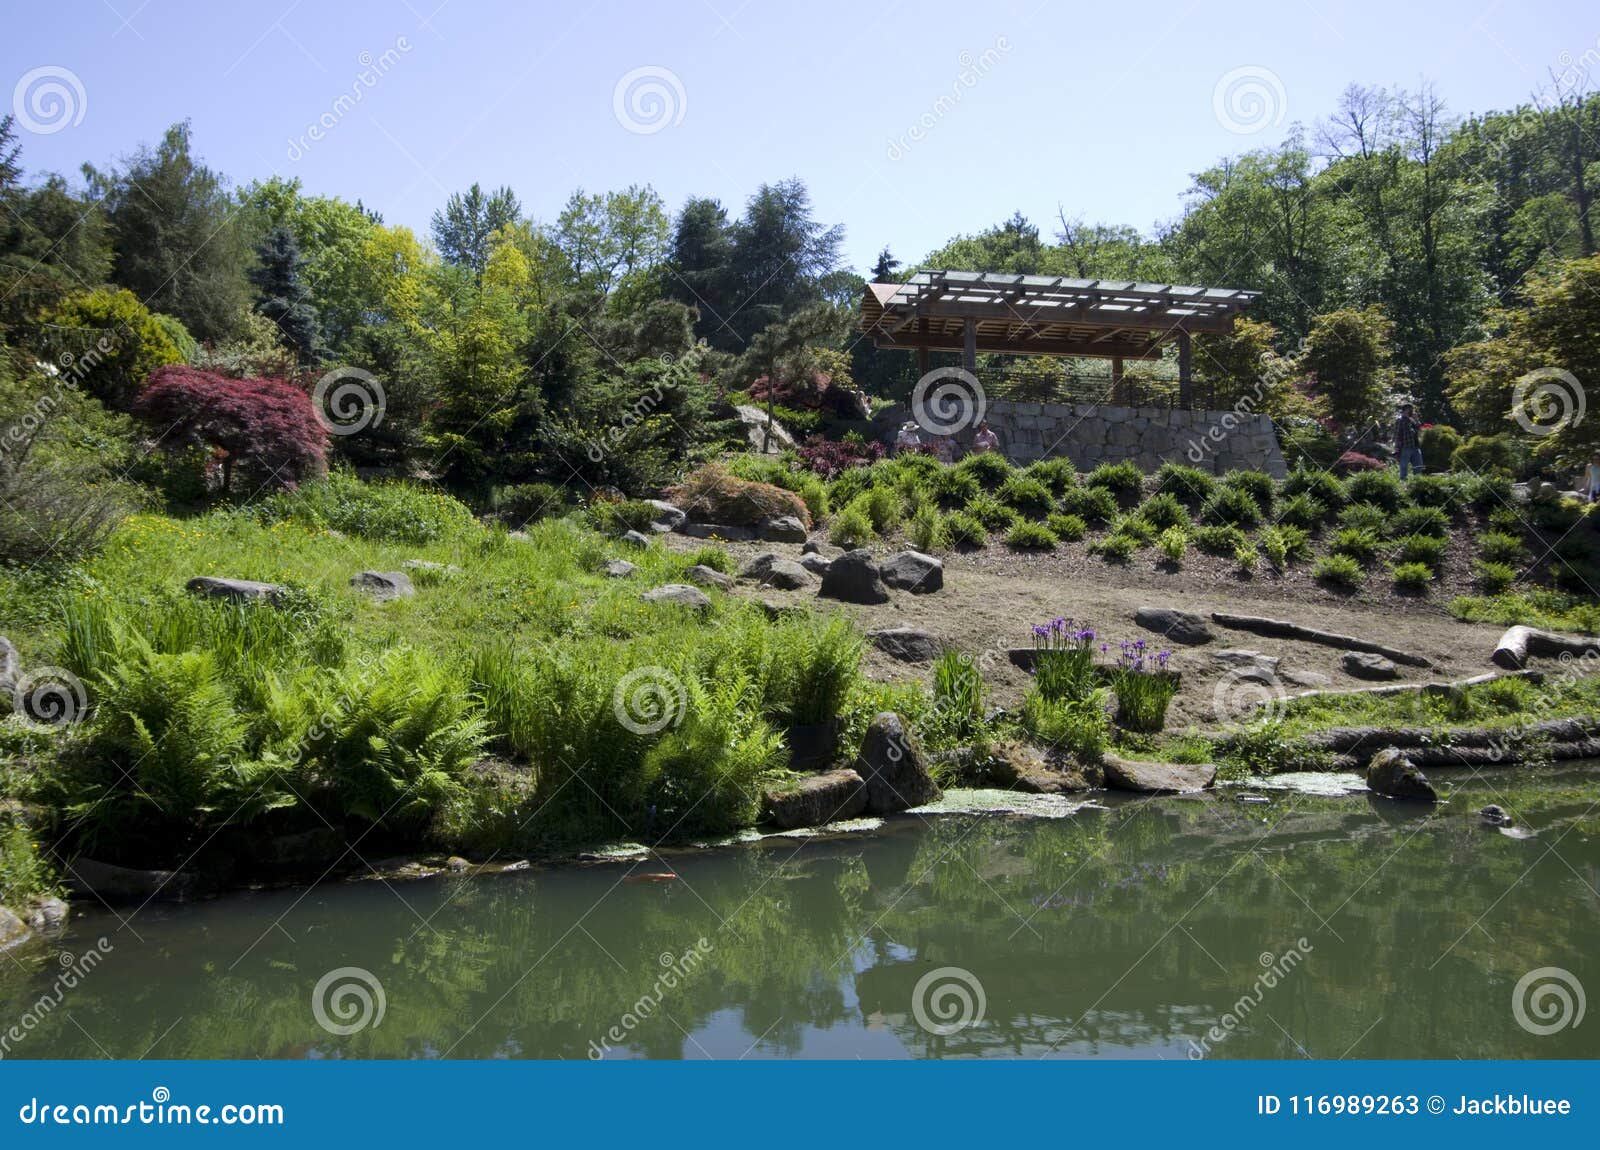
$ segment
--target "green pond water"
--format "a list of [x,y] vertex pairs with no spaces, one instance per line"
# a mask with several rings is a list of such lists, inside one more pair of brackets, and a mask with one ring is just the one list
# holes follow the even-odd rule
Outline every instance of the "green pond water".
[[[1368,798],[1257,790],[1269,803],[1240,802],[1241,787],[1202,797],[1045,804],[1044,817],[986,813],[896,818],[869,832],[673,852],[659,860],[560,865],[493,877],[350,882],[304,890],[243,893],[194,905],[145,907],[127,920],[79,907],[65,935],[0,958],[0,1053],[9,1058],[479,1058],[1064,1057],[1567,1058],[1600,1056],[1600,1017],[1572,1024],[1578,995],[1600,990],[1600,767],[1438,778],[1449,800],[1431,813]],[[1475,812],[1492,801],[1512,811],[1513,834],[1485,826]],[[680,877],[670,882],[623,881],[671,867]],[[1556,970],[1531,979],[1517,1008],[1518,980],[1545,967]]]

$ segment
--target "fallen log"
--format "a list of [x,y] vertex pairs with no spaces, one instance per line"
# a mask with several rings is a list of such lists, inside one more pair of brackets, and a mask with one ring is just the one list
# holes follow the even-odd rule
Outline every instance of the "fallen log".
[[1268,637],[1305,641],[1344,649],[1378,654],[1400,664],[1425,668],[1433,665],[1429,660],[1419,655],[1360,638],[1306,627],[1289,621],[1254,616],[1234,615],[1222,612],[1212,612],[1211,617],[1219,625]]
[[1276,698],[1269,696],[1255,701],[1253,705],[1257,707],[1311,698],[1357,696],[1387,696],[1414,692],[1427,695],[1450,694],[1467,687],[1475,686],[1505,678],[1520,678],[1535,684],[1543,683],[1545,676],[1542,671],[1529,669],[1509,672],[1490,672],[1459,680],[1444,682],[1403,683],[1385,684],[1362,688],[1312,689]]
[[1494,664],[1510,669],[1522,669],[1529,657],[1576,658],[1600,655],[1600,640],[1578,638],[1522,625],[1510,627],[1502,636],[1490,658]]
[[1309,746],[1342,754],[1369,753],[1387,746],[1440,752],[1470,748],[1483,749],[1498,747],[1532,738],[1560,745],[1595,742],[1600,736],[1600,716],[1544,720],[1518,727],[1468,728],[1443,731],[1436,728],[1392,728],[1358,727],[1331,728],[1306,735],[1305,741]]
[[[1541,762],[1600,758],[1600,739],[1589,738],[1570,742],[1560,742],[1539,746],[1532,756],[1526,754],[1520,745],[1508,744],[1480,747],[1450,746],[1429,746],[1405,749],[1406,757],[1420,767],[1508,767],[1520,765],[1531,757]],[[1338,755],[1334,760],[1334,769],[1341,771],[1362,771],[1371,757],[1371,751]]]

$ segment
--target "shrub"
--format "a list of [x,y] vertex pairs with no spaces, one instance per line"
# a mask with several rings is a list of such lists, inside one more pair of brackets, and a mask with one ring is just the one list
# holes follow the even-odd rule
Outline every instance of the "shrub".
[[990,491],[998,489],[1012,473],[1013,469],[1005,457],[997,453],[991,452],[969,455],[956,464],[954,470],[971,477],[978,485],[981,490]]
[[668,499],[687,513],[692,521],[714,524],[754,526],[769,518],[793,516],[809,529],[812,522],[809,509],[798,495],[771,484],[740,479],[720,464],[707,464],[692,473],[668,492]]
[[1441,467],[1448,463],[1456,450],[1462,446],[1464,441],[1462,437],[1453,427],[1443,424],[1422,427],[1419,438],[1419,444],[1425,461],[1429,462],[1430,466]]
[[1047,624],[1035,624],[1032,629],[1035,655],[1034,687],[1042,697],[1051,702],[1065,699],[1083,700],[1093,697],[1096,690],[1096,671],[1094,665],[1094,648],[1095,632],[1091,629],[1078,627],[1070,620],[1058,618]]
[[1282,494],[1289,498],[1301,495],[1309,495],[1326,508],[1332,514],[1342,508],[1348,500],[1344,483],[1330,471],[1298,467],[1287,476],[1282,485]]
[[1108,523],[1118,515],[1118,506],[1114,495],[1107,489],[1100,487],[1083,487],[1069,490],[1063,494],[1060,500],[1061,510],[1065,513],[1075,515],[1089,523]]
[[1189,515],[1176,495],[1167,492],[1154,495],[1139,508],[1138,515],[1146,522],[1158,529],[1186,526],[1189,522]]
[[1398,561],[1403,564],[1420,563],[1435,569],[1442,562],[1449,545],[1449,540],[1441,537],[1424,535],[1413,535],[1402,540],[1396,553]]
[[555,484],[536,482],[502,486],[494,489],[489,500],[489,510],[514,527],[550,517],[559,517],[567,511],[571,503],[571,492],[566,488]]
[[1339,516],[1339,524],[1343,529],[1365,531],[1377,536],[1381,535],[1387,526],[1388,517],[1383,510],[1368,504],[1354,504],[1344,509]]
[[1219,486],[1202,507],[1201,516],[1206,522],[1217,525],[1254,526],[1260,521],[1262,510],[1249,491],[1242,486]]
[[923,504],[914,512],[907,529],[907,534],[910,541],[916,549],[926,552],[942,549],[947,544],[943,518],[933,504]]
[[1521,516],[1512,506],[1502,506],[1496,508],[1488,513],[1486,521],[1489,529],[1520,538],[1523,527],[1523,520]]
[[1181,563],[1187,548],[1188,536],[1183,527],[1171,526],[1162,531],[1157,541],[1157,546],[1165,559],[1174,564]]
[[1087,548],[1089,554],[1096,555],[1109,562],[1124,563],[1131,558],[1138,546],[1137,541],[1125,535],[1119,534],[1110,534],[1090,543]]
[[971,656],[953,649],[944,651],[934,665],[934,712],[944,733],[956,740],[968,738],[983,726],[985,713],[985,692],[982,674]]
[[1352,588],[1358,586],[1364,578],[1362,567],[1356,560],[1347,555],[1329,555],[1317,560],[1312,569],[1312,575],[1318,581],[1329,585],[1346,588]]
[[1506,563],[1486,560],[1482,560],[1475,564],[1475,571],[1479,585],[1487,594],[1494,595],[1505,591],[1516,581],[1517,573],[1515,569]]
[[1513,482],[1508,474],[1492,473],[1472,474],[1461,477],[1459,486],[1461,498],[1467,505],[1475,510],[1492,513],[1493,509],[1508,510],[1513,496]]
[[714,545],[707,545],[696,549],[686,557],[685,566],[704,566],[725,574],[732,574],[736,566],[734,560],[726,550]]
[[1427,564],[1420,562],[1403,562],[1394,565],[1390,570],[1396,588],[1406,591],[1425,591],[1433,578],[1433,571]]
[[983,490],[978,479],[972,472],[949,466],[940,470],[931,477],[928,487],[930,494],[944,508],[960,508]]
[[1016,524],[1008,531],[1005,540],[1007,547],[1021,551],[1032,550],[1037,551],[1052,550],[1058,545],[1059,539],[1043,524],[1023,521]]
[[1414,506],[1401,509],[1390,517],[1388,534],[1394,539],[1413,535],[1446,538],[1450,533],[1450,520],[1445,511],[1435,506]]
[[797,453],[808,469],[818,476],[831,480],[852,469],[869,466],[884,457],[884,446],[877,441],[845,440],[830,440],[813,434],[797,449]]
[[1387,511],[1397,510],[1405,501],[1405,490],[1396,472],[1386,469],[1380,469],[1356,473],[1346,481],[1346,488],[1351,501],[1375,506]]
[[1046,526],[1060,541],[1067,542],[1081,540],[1087,532],[1087,526],[1082,518],[1076,515],[1060,513],[1054,513],[1047,517]]
[[276,494],[253,511],[258,520],[265,523],[289,521],[384,542],[425,544],[449,538],[474,527],[474,516],[466,506],[439,490],[403,481],[364,483],[345,471],[333,471],[323,482],[305,485],[295,491]]
[[1236,564],[1242,571],[1250,573],[1255,571],[1258,561],[1258,551],[1253,543],[1246,541],[1235,549],[1233,557]]
[[1329,550],[1332,555],[1346,557],[1364,566],[1373,561],[1382,547],[1382,540],[1375,534],[1364,529],[1346,528],[1336,532],[1329,546]]
[[1232,555],[1247,538],[1242,530],[1234,526],[1208,526],[1196,528],[1190,533],[1196,548],[1207,554],[1223,556]]
[[1153,542],[1158,533],[1155,527],[1134,512],[1121,517],[1113,526],[1113,533],[1128,537],[1141,546]]
[[1229,472],[1219,479],[1217,485],[1219,489],[1241,490],[1247,492],[1263,515],[1269,515],[1273,509],[1276,492],[1276,487],[1272,478],[1263,472],[1254,470],[1238,470]]
[[829,527],[829,541],[835,545],[849,548],[858,547],[874,538],[876,534],[870,517],[862,500],[858,498],[836,513]]
[[1420,507],[1439,509],[1448,512],[1463,503],[1461,482],[1457,476],[1443,473],[1413,475],[1407,482],[1407,494],[1412,502]]
[[1035,741],[1088,762],[1098,761],[1105,751],[1110,732],[1103,691],[1087,699],[1048,700],[1036,689],[1032,689],[1023,699],[1020,718],[1022,726]]
[[1289,524],[1279,524],[1262,530],[1258,537],[1258,541],[1275,567],[1282,569],[1292,562],[1308,559],[1311,553],[1309,533],[1305,529]]
[[887,534],[900,524],[904,509],[901,494],[891,487],[874,486],[857,498],[857,502],[861,503],[870,519],[875,531],[880,534]]
[[1459,447],[1452,452],[1449,458],[1449,465],[1452,470],[1480,473],[1498,472],[1510,475],[1516,471],[1518,462],[1517,450],[1509,435],[1499,434],[1491,436],[1471,436]]
[[1027,478],[1042,482],[1058,497],[1079,485],[1076,468],[1070,459],[1058,457],[1036,461],[1025,469],[1023,473]]
[[1133,731],[1151,733],[1160,731],[1164,725],[1166,711],[1178,687],[1177,679],[1165,671],[1169,652],[1149,653],[1144,640],[1122,642],[1118,663],[1111,673],[1112,684],[1117,700],[1117,721],[1120,726]]
[[1217,480],[1210,474],[1197,468],[1169,462],[1162,464],[1155,474],[1155,488],[1157,493],[1173,495],[1189,508],[1197,508],[1210,496]]
[[1122,506],[1130,506],[1137,502],[1142,492],[1144,475],[1138,466],[1129,461],[1102,463],[1091,471],[1084,481],[1087,486],[1108,490]]
[[1511,564],[1520,562],[1526,556],[1526,549],[1518,536],[1496,531],[1490,531],[1482,535],[1479,540],[1480,551],[1483,561],[1494,564]]
[[584,518],[594,530],[607,535],[621,535],[629,531],[648,532],[658,512],[650,503],[642,500],[618,500],[596,498],[585,508]]
[[230,491],[235,470],[242,470],[254,485],[292,488],[300,482],[325,474],[328,436],[307,393],[281,379],[230,379],[188,366],[170,365],[155,370],[134,406],[134,413],[159,428],[162,442],[177,445],[202,443],[221,454],[223,492]]
[[1040,520],[1054,510],[1056,500],[1050,488],[1040,480],[1026,478],[1020,475],[1014,475],[999,488],[998,499],[1026,517]]
[[965,512],[951,512],[944,517],[943,522],[944,531],[952,544],[959,547],[980,548],[987,544],[987,531],[983,523],[975,517]]
[[1262,531],[1258,537],[1259,544],[1273,568],[1280,571],[1285,570],[1289,565],[1289,549],[1281,534],[1274,528],[1269,528]]
[[1333,470],[1338,474],[1348,476],[1369,472],[1385,470],[1387,465],[1381,460],[1364,454],[1352,451],[1344,451],[1333,463]]
[[1327,507],[1310,493],[1300,493],[1287,499],[1280,510],[1279,517],[1281,522],[1307,530],[1314,530],[1327,520],[1329,513]]
[[1016,520],[1016,514],[992,495],[983,492],[967,502],[965,511],[983,524],[988,530],[1007,530]]

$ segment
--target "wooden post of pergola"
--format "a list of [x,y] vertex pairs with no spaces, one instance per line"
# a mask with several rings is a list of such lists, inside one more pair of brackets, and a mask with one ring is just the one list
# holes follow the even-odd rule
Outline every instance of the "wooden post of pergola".
[[1194,401],[1191,335],[1229,333],[1237,316],[1259,296],[1258,292],[1229,288],[958,271],[924,271],[904,283],[867,283],[860,308],[860,326],[877,347],[917,351],[919,373],[927,374],[931,351],[957,352],[965,369],[975,372],[977,354],[1102,358],[1112,361],[1112,402],[1128,402],[1124,361],[1158,359],[1165,344],[1177,342],[1180,402],[1191,407]]

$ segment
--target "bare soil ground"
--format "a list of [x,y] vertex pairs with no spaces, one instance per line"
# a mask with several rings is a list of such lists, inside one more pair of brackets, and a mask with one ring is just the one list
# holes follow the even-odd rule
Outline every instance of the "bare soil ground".
[[[1301,566],[1284,575],[1264,570],[1247,579],[1238,576],[1233,562],[1192,553],[1178,570],[1161,569],[1153,549],[1142,549],[1127,565],[1114,565],[1084,554],[1080,543],[1051,554],[1019,555],[996,546],[970,553],[944,552],[944,589],[920,596],[894,590],[887,605],[862,606],[818,598],[816,587],[787,592],[740,581],[733,593],[748,598],[843,612],[865,630],[907,625],[919,627],[976,656],[998,652],[983,663],[995,704],[1012,706],[1026,690],[1030,678],[1003,657],[1005,648],[1031,646],[1031,625],[1063,615],[1095,628],[1116,652],[1116,640],[1143,638],[1173,650],[1172,667],[1182,673],[1182,686],[1169,711],[1168,730],[1213,726],[1234,716],[1241,701],[1261,692],[1229,678],[1230,668],[1213,655],[1220,649],[1246,649],[1281,658],[1280,672],[1316,672],[1330,677],[1333,690],[1372,685],[1343,672],[1339,648],[1274,639],[1213,625],[1217,638],[1202,647],[1172,644],[1134,624],[1134,611],[1143,606],[1171,607],[1207,616],[1214,611],[1268,616],[1375,641],[1424,656],[1434,663],[1433,670],[1401,666],[1401,681],[1456,679],[1494,670],[1489,658],[1503,627],[1458,622],[1444,608],[1453,591],[1437,586],[1425,598],[1397,595],[1378,571],[1369,576],[1369,586],[1349,596],[1322,589]],[[929,679],[929,666],[903,663],[869,649],[868,673],[882,680]],[[720,543],[739,567],[763,551],[799,558],[799,544]],[[674,535],[661,537],[668,547],[695,551],[706,542]],[[871,549],[875,557],[887,557],[904,544],[882,542]],[[1285,682],[1287,692],[1304,689]]]

